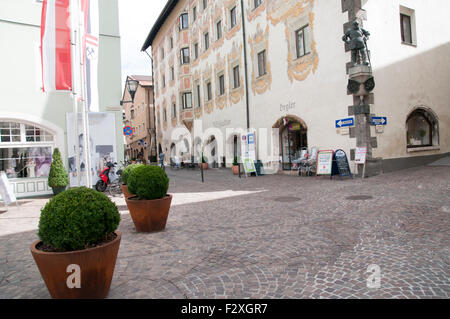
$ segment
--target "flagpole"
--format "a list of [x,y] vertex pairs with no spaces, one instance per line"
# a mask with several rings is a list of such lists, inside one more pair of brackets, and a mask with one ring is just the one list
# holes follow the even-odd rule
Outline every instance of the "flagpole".
[[[91,171],[89,139],[89,134],[88,116],[86,91],[85,66],[83,39],[83,36],[85,36],[85,32],[81,32],[81,30],[85,31],[84,20],[85,19],[79,18],[78,29],[79,48],[80,70],[80,87],[82,107],[82,115],[83,133],[84,157],[85,169],[86,187],[90,188],[92,187],[91,178]],[[81,10],[80,0],[75,0],[77,4],[77,13],[80,14]]]
[[76,12],[78,11],[74,7],[74,2],[71,0],[69,10],[70,8],[71,26],[72,31],[71,34],[72,56],[72,92],[73,102],[74,124],[75,132],[74,130],[75,146],[75,165],[77,180],[77,186],[80,186],[80,167],[79,142],[78,133],[79,129],[78,124],[78,95],[76,87],[77,79],[78,59],[77,61],[78,53],[78,28],[77,28],[79,16]]

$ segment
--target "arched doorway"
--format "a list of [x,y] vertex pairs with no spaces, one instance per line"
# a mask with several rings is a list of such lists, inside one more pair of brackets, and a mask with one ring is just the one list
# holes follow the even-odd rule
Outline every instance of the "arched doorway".
[[297,168],[297,163],[295,163],[301,156],[301,151],[308,148],[307,127],[304,121],[295,116],[287,115],[277,121],[273,128],[279,128],[280,140],[280,154],[283,170],[291,170]]

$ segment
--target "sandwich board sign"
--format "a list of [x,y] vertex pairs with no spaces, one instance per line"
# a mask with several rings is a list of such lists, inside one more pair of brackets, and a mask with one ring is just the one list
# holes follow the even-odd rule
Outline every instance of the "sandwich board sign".
[[327,151],[320,151],[318,152],[316,168],[316,176],[323,175],[331,175],[332,171],[332,167],[334,151],[330,150],[325,150]]
[[10,184],[5,172],[3,171],[1,172],[0,173],[0,194],[7,208],[9,204],[14,203],[18,204],[17,200],[12,188],[11,184]]
[[339,175],[341,180],[342,180],[343,177],[348,176],[352,178],[353,180],[353,175],[352,175],[347,155],[344,150],[338,149],[334,154],[332,172],[331,176]]
[[254,163],[251,158],[243,158],[243,162],[244,170],[246,174],[256,173],[256,168]]

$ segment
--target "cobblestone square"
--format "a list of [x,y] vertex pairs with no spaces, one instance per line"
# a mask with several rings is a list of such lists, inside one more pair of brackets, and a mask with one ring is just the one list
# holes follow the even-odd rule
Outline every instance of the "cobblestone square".
[[[114,197],[123,218],[119,228],[123,235],[109,298],[450,298],[450,166],[435,166],[411,169],[363,180],[358,179],[334,180],[282,175],[245,178],[240,179],[227,170],[218,169],[205,171],[206,183],[201,183],[199,171],[166,169],[171,180],[169,191],[174,197],[166,230],[160,233],[148,234],[136,233],[123,199]],[[7,213],[0,209],[0,298],[46,298],[50,297],[29,250],[30,244],[37,239],[37,227],[40,209],[48,199],[22,199],[20,209],[12,206]],[[376,264],[380,271],[380,288],[368,288],[368,268]]]

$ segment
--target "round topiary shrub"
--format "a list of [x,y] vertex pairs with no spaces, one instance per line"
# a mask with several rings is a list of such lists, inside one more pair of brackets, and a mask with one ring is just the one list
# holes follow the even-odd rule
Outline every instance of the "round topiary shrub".
[[142,165],[132,170],[127,180],[128,184],[128,190],[131,194],[135,194],[141,199],[147,200],[160,199],[164,197],[167,193],[168,188],[169,184],[169,180],[165,172],[161,167],[157,166],[152,166]]
[[130,174],[135,168],[143,164],[130,164],[123,170],[122,177],[122,183],[125,185],[127,185],[128,178]]
[[65,169],[62,161],[60,152],[58,148],[55,148],[53,153],[51,166],[48,179],[48,183],[49,187],[55,188],[58,187],[65,187],[69,184],[69,180],[68,175]]
[[80,250],[95,246],[105,240],[112,235],[117,228],[120,222],[120,215],[117,207],[105,194],[83,187],[78,187],[66,191],[56,196],[49,201],[42,210],[39,223],[38,235],[43,244],[53,248],[60,252]]

